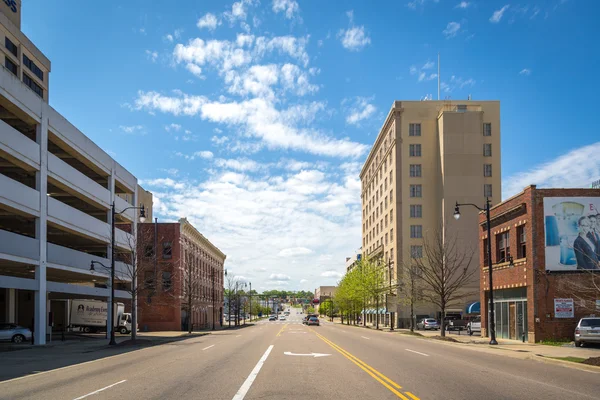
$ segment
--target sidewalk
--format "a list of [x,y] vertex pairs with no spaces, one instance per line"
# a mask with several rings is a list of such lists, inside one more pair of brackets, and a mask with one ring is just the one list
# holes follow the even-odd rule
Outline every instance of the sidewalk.
[[[560,346],[554,346],[520,341],[507,339],[498,339],[498,345],[489,346],[489,338],[477,336],[470,336],[464,331],[446,331],[446,337],[453,339],[460,344],[480,347],[494,349],[508,350],[513,352],[524,353],[534,356],[539,356],[547,358],[563,358],[572,357],[585,359],[595,357],[600,357],[600,346],[593,347],[577,348],[573,343]],[[440,331],[416,331],[412,334],[409,329],[396,329],[392,332],[388,327],[380,326],[379,330],[383,332],[409,335],[416,337],[422,336],[425,339],[440,335]],[[367,329],[375,330],[374,326],[367,324]],[[336,319],[334,323],[339,324],[339,319]]]

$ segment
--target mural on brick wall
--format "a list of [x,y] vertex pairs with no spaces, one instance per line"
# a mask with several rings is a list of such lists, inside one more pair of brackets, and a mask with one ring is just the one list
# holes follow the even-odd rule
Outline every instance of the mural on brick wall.
[[545,246],[546,270],[555,271],[584,270],[600,270],[600,197],[544,197],[544,204]]

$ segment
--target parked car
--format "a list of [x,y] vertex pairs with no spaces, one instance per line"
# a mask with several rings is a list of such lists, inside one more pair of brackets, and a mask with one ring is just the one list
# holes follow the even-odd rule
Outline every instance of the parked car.
[[307,326],[314,325],[319,326],[320,324],[320,322],[318,318],[313,316],[313,317],[308,318],[307,322]]
[[32,333],[29,328],[22,327],[16,324],[8,323],[0,324],[0,340],[9,340],[15,343],[21,343],[28,340],[31,340]]
[[473,335],[474,333],[481,334],[481,318],[482,317],[478,316],[473,319],[467,324],[467,332],[469,335]]
[[269,317],[269,321],[277,321],[277,316],[274,315],[270,315]]
[[416,326],[417,330],[423,329],[424,330],[435,330],[440,329],[440,327],[437,321],[433,318],[425,318],[418,322]]
[[446,326],[446,330],[450,331],[454,330],[458,330],[460,331],[466,329],[468,322],[467,320],[461,319],[452,319],[447,322]]
[[596,317],[584,317],[586,318],[581,318],[575,330],[575,343],[576,347],[580,347],[586,343],[600,343],[600,318]]
[[286,319],[285,315],[281,315],[279,318],[280,321],[285,321]]

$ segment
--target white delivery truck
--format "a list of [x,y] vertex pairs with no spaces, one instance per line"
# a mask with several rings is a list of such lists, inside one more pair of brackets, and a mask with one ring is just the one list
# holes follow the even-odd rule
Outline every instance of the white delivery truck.
[[[81,299],[83,300],[71,300],[70,318],[69,325],[72,328],[79,328],[86,332],[90,332],[105,331],[107,322],[108,308],[107,302],[96,300]],[[127,334],[131,332],[132,324],[132,318],[130,313],[124,313],[124,303],[114,303],[114,310],[115,322],[114,320],[115,331],[123,334]]]

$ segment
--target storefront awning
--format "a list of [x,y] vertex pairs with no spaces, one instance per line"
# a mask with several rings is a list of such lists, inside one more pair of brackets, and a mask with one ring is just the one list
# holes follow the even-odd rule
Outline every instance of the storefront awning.
[[466,307],[466,313],[469,314],[479,314],[481,311],[480,302],[473,302]]

